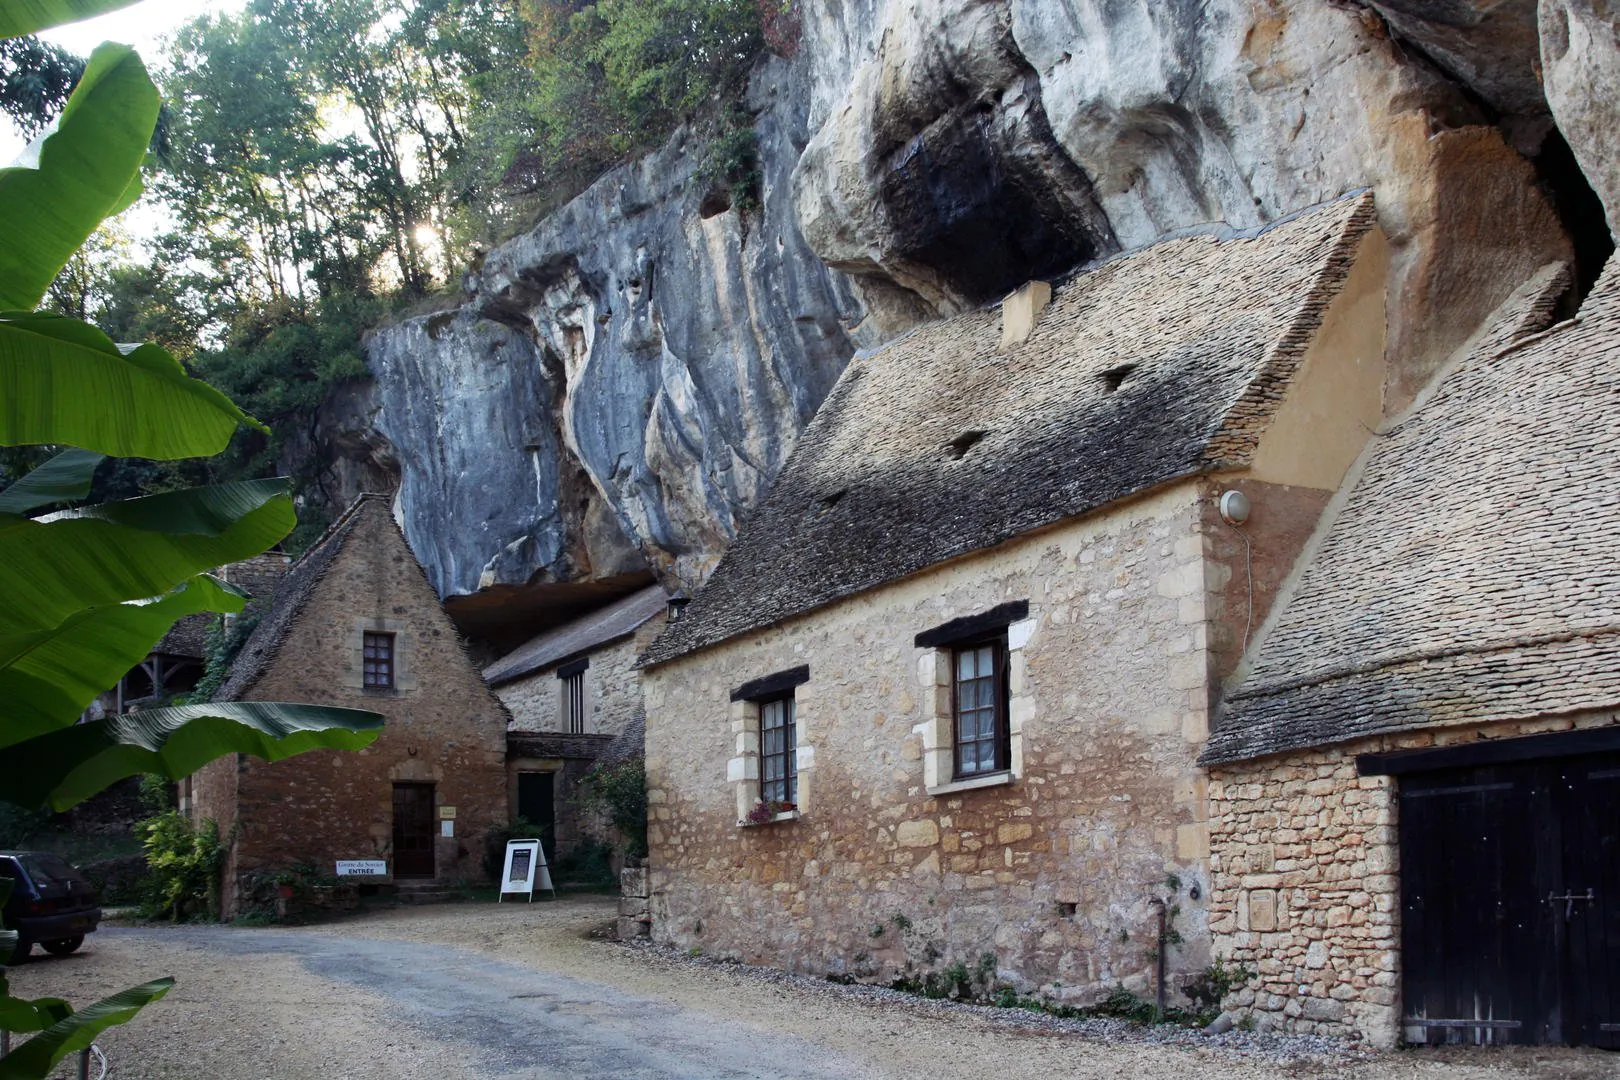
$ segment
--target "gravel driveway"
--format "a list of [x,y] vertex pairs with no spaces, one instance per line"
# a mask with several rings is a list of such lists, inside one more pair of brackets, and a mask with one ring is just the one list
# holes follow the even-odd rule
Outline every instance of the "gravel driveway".
[[613,900],[594,898],[520,905],[457,905],[381,912],[314,929],[236,929],[224,927],[103,928],[76,957],[37,959],[10,972],[15,994],[62,995],[79,1004],[148,978],[171,973],[180,983],[168,997],[102,1039],[117,1078],[192,1080],[551,1078],[832,1080],[1096,1078],[1100,1080],[1243,1080],[1272,1077],[1431,1080],[1620,1077],[1620,1055],[1557,1049],[1357,1054],[1306,1041],[1231,1035],[1214,1040],[1168,1029],[1138,1029],[1111,1022],[1060,1023],[1022,1013],[919,1001],[882,990],[841,986],[592,939],[589,932],[612,919]]

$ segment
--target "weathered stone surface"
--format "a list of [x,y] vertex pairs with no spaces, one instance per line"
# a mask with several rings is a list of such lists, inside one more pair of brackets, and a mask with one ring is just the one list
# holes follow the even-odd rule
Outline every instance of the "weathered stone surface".
[[849,327],[861,318],[851,292],[805,249],[785,191],[803,131],[802,98],[784,61],[763,66],[753,86],[764,176],[760,211],[714,213],[698,174],[705,145],[684,132],[640,162],[618,168],[536,228],[488,254],[460,311],[411,319],[372,336],[367,352],[380,389],[379,427],[402,452],[402,510],[414,545],[442,595],[465,594],[491,585],[610,576],[650,562],[669,577],[696,579],[729,540],[738,514],[755,503],[855,347]]
[[1604,0],[1542,0],[1539,13],[1542,67],[1547,96],[1554,115],[1592,187],[1604,202],[1611,233],[1620,235],[1620,103],[1615,94],[1620,82],[1620,8]]
[[[1362,5],[1314,0],[1096,3],[1091,0],[855,0],[797,5],[805,44],[792,62],[772,58],[757,72],[749,103],[759,114],[763,209],[744,215],[697,177],[704,147],[684,131],[647,159],[619,168],[532,231],[495,250],[471,276],[460,312],[410,320],[371,339],[379,438],[347,437],[361,459],[398,446],[406,529],[443,595],[485,587],[609,577],[643,561],[670,582],[699,583],[763,492],[854,350],[1001,295],[1025,281],[1208,220],[1250,227],[1364,186],[1373,188],[1390,249],[1389,409],[1395,411],[1535,267],[1568,256],[1568,243],[1521,150],[1533,149],[1546,122],[1533,69],[1529,0],[1379,0]],[[1587,0],[1548,0],[1572,44],[1549,51],[1549,78],[1590,174],[1615,161],[1601,117],[1611,30]]]
[[1502,115],[1511,140],[1528,154],[1536,151],[1550,124],[1538,74],[1537,0],[1366,0],[1366,6],[1380,14],[1401,42],[1422,51],[1428,59]]
[[[648,836],[653,937],[709,953],[816,974],[843,973],[878,982],[996,956],[997,979],[1064,1000],[1093,1000],[1120,984],[1149,990],[1157,915],[1152,902],[1176,884],[1174,927],[1183,939],[1169,956],[1174,986],[1207,966],[1207,856],[1177,850],[1178,828],[1202,823],[1201,786],[1181,782],[1197,752],[1176,729],[1154,731],[1149,716],[1206,712],[1209,688],[1175,689],[1165,673],[1188,654],[1181,641],[1205,621],[1181,622],[1179,599],[1159,596],[1153,584],[1198,558],[1176,552],[1202,548],[1208,490],[1188,483],[947,565],[644,673],[649,784],[660,794]],[[951,739],[931,694],[917,694],[918,671],[933,666],[934,650],[915,646],[916,632],[1026,596],[1037,629],[1008,659],[1029,698],[1010,753],[1015,777],[1005,784],[930,793],[926,751]],[[810,680],[794,688],[798,757],[796,819],[739,828],[737,806],[758,798],[758,783],[727,779],[745,725],[734,723],[726,689],[795,663],[808,663]]]
[[[1355,756],[1424,746],[1447,746],[1573,729],[1571,719],[1539,719],[1366,738],[1338,748],[1313,750],[1210,769],[1209,794],[1212,875],[1208,914],[1213,954],[1230,967],[1246,968],[1252,976],[1228,995],[1224,1006],[1259,1029],[1348,1037],[1384,1047],[1396,1046],[1400,1031],[1397,991],[1400,967],[1400,891],[1397,854],[1399,799],[1391,776],[1359,776]],[[1599,727],[1620,723],[1620,714],[1597,712],[1584,715],[1580,727]]]

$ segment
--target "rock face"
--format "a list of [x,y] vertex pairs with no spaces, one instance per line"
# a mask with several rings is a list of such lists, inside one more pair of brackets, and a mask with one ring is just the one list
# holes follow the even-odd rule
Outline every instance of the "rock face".
[[1569,141],[1584,174],[1604,205],[1611,234],[1620,235],[1620,104],[1615,93],[1620,84],[1620,7],[1609,0],[1543,0],[1540,11],[1542,65],[1547,95],[1558,124]]
[[350,420],[349,442],[374,459],[391,443],[403,477],[398,510],[440,593],[610,577],[644,567],[688,588],[702,581],[855,350],[1004,295],[1013,288],[1212,219],[1253,227],[1359,187],[1372,187],[1391,248],[1388,410],[1398,410],[1518,284],[1546,262],[1567,257],[1585,182],[1536,165],[1552,123],[1536,72],[1544,54],[1549,96],[1586,174],[1607,198],[1620,191],[1613,137],[1614,25],[1600,0],[1545,0],[1538,30],[1533,0],[881,0],[805,0],[800,54],[763,62],[750,89],[763,169],[759,209],[744,210],[702,177],[703,145],[684,131],[647,159],[617,169],[563,209],[486,257],[457,311],[406,321],[371,338],[375,421]]

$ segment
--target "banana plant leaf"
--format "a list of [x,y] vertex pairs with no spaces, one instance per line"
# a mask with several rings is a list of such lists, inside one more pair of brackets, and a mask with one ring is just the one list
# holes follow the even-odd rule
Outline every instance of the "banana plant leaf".
[[0,491],[0,514],[25,515],[35,510],[60,503],[81,500],[89,494],[95,470],[105,458],[100,454],[78,449],[69,449],[58,454]]
[[0,764],[0,798],[23,807],[48,806],[59,813],[124,777],[153,772],[179,781],[208,762],[231,753],[247,753],[273,762],[313,749],[360,749],[371,743],[380,732],[384,718],[372,712],[332,707],[266,702],[234,702],[146,709],[53,731],[7,746]]
[[[71,1004],[64,999],[51,997],[28,1000],[7,996],[3,988],[4,980],[0,978],[0,1030],[16,1033],[29,1033],[43,1030],[72,1014]],[[7,932],[13,940],[13,948],[16,936],[15,932]]]
[[159,95],[138,55],[128,46],[108,43],[95,49],[53,132],[40,143],[37,169],[23,165],[0,170],[0,309],[34,309],[56,275],[106,217],[125,205],[144,161],[159,111]]
[[75,723],[89,703],[140,663],[178,620],[194,614],[239,612],[245,605],[241,592],[209,576],[201,575],[155,601],[108,605],[80,611],[50,630],[0,641],[0,701],[5,702],[5,718],[0,730],[0,748]]
[[[0,445],[67,444],[115,456],[163,460],[212,455],[223,450],[240,423],[264,429],[218,390],[187,375],[178,360],[156,345],[142,345],[126,351],[92,325],[53,314],[24,311],[0,311],[0,424]],[[0,274],[10,246],[0,231]],[[5,219],[4,202],[0,202],[0,223]]]
[[164,996],[173,985],[173,978],[161,978],[123,991],[67,1016],[30,1038],[0,1060],[0,1080],[32,1080],[47,1076],[56,1065],[71,1054],[88,1048],[100,1033],[110,1027],[128,1022],[146,1005]]
[[0,516],[0,584],[6,600],[0,607],[0,643],[55,628],[74,615],[89,608],[165,595],[174,587],[212,569],[260,553],[284,537],[296,523],[284,480],[249,481],[177,491],[30,519]]
[[44,29],[81,20],[129,5],[136,0],[4,0],[0,5],[0,38],[8,38],[32,34]]

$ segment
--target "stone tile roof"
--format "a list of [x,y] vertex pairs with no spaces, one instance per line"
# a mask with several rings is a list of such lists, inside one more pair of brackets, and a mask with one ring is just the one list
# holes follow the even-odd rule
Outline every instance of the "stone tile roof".
[[663,610],[667,601],[662,587],[654,584],[562,626],[538,635],[504,657],[485,668],[483,674],[490,686],[497,686],[555,666],[564,661],[626,637]]
[[788,618],[1179,478],[1245,463],[1353,261],[1356,245],[1375,219],[1371,196],[1360,192],[1249,234],[1218,228],[1166,240],[1090,268],[1058,286],[1026,343],[1000,352],[1000,308],[992,307],[919,329],[873,353],[856,355],[806,431],[767,498],[749,520],[705,587],[642,657],[652,665]]
[[197,614],[184,617],[174,624],[164,636],[152,649],[151,653],[202,659],[207,656],[207,635],[217,616],[210,614]]
[[233,661],[230,674],[213,697],[216,701],[240,701],[273,661],[301,609],[342,549],[361,513],[368,509],[391,516],[389,496],[376,494],[362,494],[336,519],[319,540],[290,567],[260,621]]
[[1555,267],[1538,274],[1483,343],[1439,380],[1396,427],[1367,450],[1360,478],[1326,528],[1314,558],[1258,646],[1252,669],[1226,703],[1202,760],[1220,763],[1420,727],[1539,717],[1620,706],[1620,270],[1611,267],[1575,319],[1540,333],[1568,279]]

